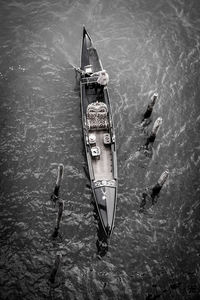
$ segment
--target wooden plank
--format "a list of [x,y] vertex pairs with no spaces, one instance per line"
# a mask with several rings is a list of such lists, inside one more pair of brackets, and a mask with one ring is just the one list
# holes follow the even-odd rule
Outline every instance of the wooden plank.
[[91,131],[96,134],[96,145],[100,147],[101,154],[100,155],[100,159],[92,159],[92,163],[94,174],[95,180],[102,180],[104,179],[111,180],[113,179],[112,168],[112,156],[111,147],[109,146],[105,146],[103,140],[103,134],[106,132],[104,131]]

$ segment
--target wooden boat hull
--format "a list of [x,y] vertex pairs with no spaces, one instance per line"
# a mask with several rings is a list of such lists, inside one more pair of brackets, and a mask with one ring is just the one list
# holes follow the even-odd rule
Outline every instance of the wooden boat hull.
[[[114,225],[116,211],[117,195],[117,165],[116,146],[113,122],[108,90],[107,86],[100,86],[97,82],[98,76],[88,75],[88,73],[82,73],[80,77],[81,107],[82,116],[83,134],[89,173],[91,184],[96,206],[101,224],[107,237],[111,235]],[[85,28],[83,28],[82,46],[81,53],[81,70],[86,71],[91,68],[91,74],[101,71],[103,68],[95,48],[94,47],[91,39]]]

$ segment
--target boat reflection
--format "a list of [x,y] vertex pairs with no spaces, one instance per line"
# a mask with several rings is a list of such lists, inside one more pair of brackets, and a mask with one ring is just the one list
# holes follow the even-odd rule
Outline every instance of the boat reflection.
[[102,223],[99,218],[95,202],[93,201],[90,203],[93,205],[93,209],[94,217],[96,222],[97,228],[97,239],[96,243],[97,251],[97,256],[100,260],[103,256],[105,256],[108,251],[108,237],[105,233],[105,231],[102,225]]
[[103,256],[105,256],[108,251],[108,239],[103,228],[101,228],[102,226],[100,222],[99,222],[97,230],[97,239],[96,243],[97,251],[97,256],[100,260]]

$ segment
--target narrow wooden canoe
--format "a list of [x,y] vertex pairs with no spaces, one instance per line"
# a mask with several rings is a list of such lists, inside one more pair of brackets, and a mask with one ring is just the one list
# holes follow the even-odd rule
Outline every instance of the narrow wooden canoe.
[[99,219],[107,237],[111,235],[114,225],[116,211],[117,195],[117,161],[115,136],[110,103],[107,85],[103,86],[97,83],[98,75],[92,75],[95,73],[103,70],[103,68],[97,52],[89,35],[84,26],[83,31],[81,55],[81,64],[80,68],[82,71],[80,78],[80,85],[82,120],[84,141],[91,185],[99,218]]

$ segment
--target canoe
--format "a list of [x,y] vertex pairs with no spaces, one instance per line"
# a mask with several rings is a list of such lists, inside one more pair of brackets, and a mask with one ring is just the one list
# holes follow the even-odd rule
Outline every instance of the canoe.
[[107,237],[109,237],[113,230],[116,211],[117,197],[117,164],[116,145],[114,128],[108,90],[108,85],[102,86],[97,82],[98,76],[94,76],[94,73],[104,70],[96,49],[94,46],[90,36],[83,26],[82,46],[81,51],[81,62],[79,70],[81,74],[80,77],[80,86],[81,108],[83,133],[86,155],[91,186],[100,222]]

